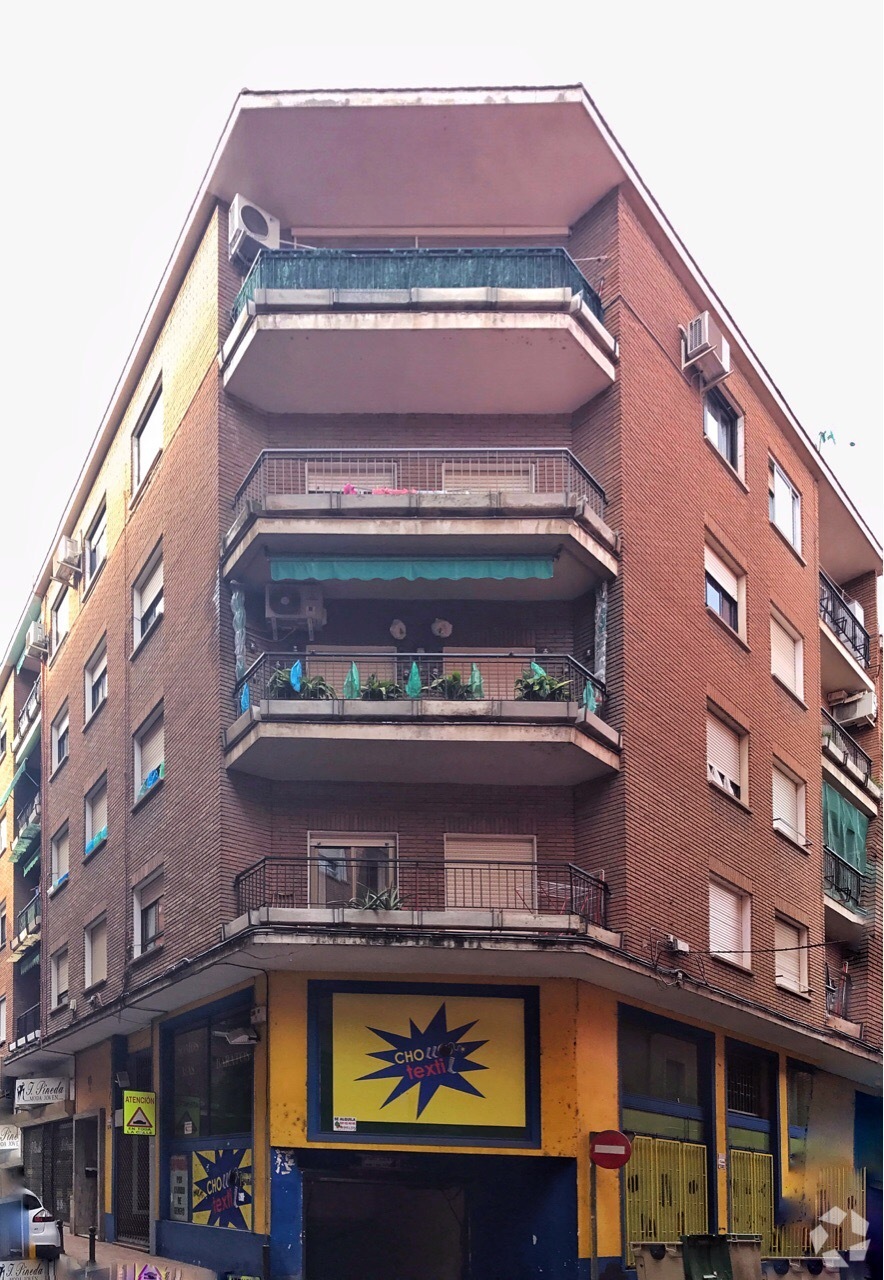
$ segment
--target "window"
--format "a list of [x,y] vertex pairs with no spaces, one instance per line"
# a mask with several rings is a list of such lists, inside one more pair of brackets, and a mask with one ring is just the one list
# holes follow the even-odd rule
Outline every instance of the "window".
[[133,895],[134,921],[134,939],[133,954],[135,958],[149,951],[163,939],[163,894],[164,882],[162,870],[135,888]]
[[51,959],[51,1002],[53,1008],[59,1008],[67,1005],[69,996],[68,987],[68,951],[66,947],[55,953]]
[[649,1016],[624,1011],[619,1020],[618,1050],[624,1127],[661,1138],[702,1142],[704,1137],[704,1101],[701,1079],[708,1066],[701,1045],[688,1034],[683,1037],[672,1027]]
[[448,835],[444,839],[445,881],[445,904],[448,909],[469,908],[494,908],[528,911],[537,911],[540,887],[540,907],[549,906],[556,911],[562,909],[556,900],[561,897],[550,877],[544,876],[539,887],[536,863],[536,842],[534,836],[506,836]]
[[704,550],[705,574],[705,597],[707,606],[725,622],[734,631],[741,632],[741,613],[740,606],[743,584],[743,579],[714,551],[707,545]]
[[6,1018],[6,996],[0,999],[0,1043],[5,1043],[7,1035]]
[[69,872],[69,829],[66,823],[52,839],[51,844],[51,870],[53,887],[62,883],[67,879]]
[[107,656],[106,639],[103,638],[100,644],[91,657],[85,669],[85,717],[87,721],[92,717],[107,697]]
[[770,623],[771,659],[771,671],[773,676],[800,698],[803,698],[804,679],[803,662],[803,641],[799,633],[792,628],[780,614],[772,611]]
[[742,419],[723,394],[716,390],[711,390],[706,395],[704,403],[704,434],[735,471],[741,471],[742,457]]
[[781,764],[775,762],[772,772],[773,825],[775,830],[804,847],[806,843],[805,836],[805,802],[806,788],[803,782]]
[[86,536],[85,545],[84,572],[85,584],[89,585],[105,562],[107,555],[107,516],[106,503],[103,502]]
[[0,724],[0,760],[6,755],[8,738],[5,724]]
[[807,959],[808,930],[803,926],[778,915],[775,919],[775,979],[776,985],[801,994],[808,994]]
[[107,839],[108,828],[107,782],[105,774],[85,796],[85,835],[84,856],[88,857],[93,852]]
[[744,798],[743,778],[747,771],[745,767],[748,741],[747,735],[742,734],[711,711],[707,711],[707,780],[737,799]]
[[161,549],[157,548],[133,586],[134,644],[135,648],[143,640],[163,614],[163,592],[164,588],[163,567]]
[[163,408],[162,387],[154,395],[133,434],[133,451],[132,458],[133,480],[133,492],[138,489],[146,477],[154,461],[163,448]]
[[803,1170],[806,1163],[808,1130],[813,1092],[814,1076],[812,1069],[792,1062],[787,1062],[787,1110],[789,1149],[789,1170],[794,1171]]
[[68,756],[70,748],[69,714],[66,707],[56,718],[53,722],[51,732],[52,768],[54,769],[61,765]]
[[0,818],[0,854],[6,850],[8,843],[8,820],[5,811]]
[[252,1124],[254,1042],[251,1037],[248,1006],[233,1014],[212,1016],[206,1023],[176,1033],[173,1040],[174,1100],[174,1135],[180,1137],[250,1133]]
[[360,833],[311,835],[309,842],[310,856],[310,906],[344,906],[366,902],[376,895],[392,895],[395,891],[396,836],[364,836]]
[[[776,1115],[776,1085],[777,1079],[776,1060],[760,1051],[728,1043],[726,1050],[726,1075],[727,1141],[729,1147],[760,1152],[770,1152],[772,1148],[771,1118]],[[732,1204],[730,1229],[735,1232],[758,1233],[764,1209],[759,1210],[757,1202],[741,1204],[738,1219]]]
[[0,904],[0,947],[5,947],[7,939],[7,905],[5,899]]
[[749,968],[750,928],[750,895],[713,878],[710,882],[709,895],[709,920],[710,952],[717,958],[745,968]]
[[801,547],[800,512],[801,508],[800,496],[786,474],[774,460],[769,460],[769,512],[771,521],[795,549],[800,551]]
[[107,979],[107,916],[102,916],[87,927],[84,931],[84,986],[88,988]]
[[57,597],[51,611],[51,649],[54,653],[68,634],[70,623],[70,590],[65,586]]
[[165,771],[164,750],[164,727],[163,710],[161,706],[148,719],[134,736],[134,780],[136,801],[145,795],[163,779]]

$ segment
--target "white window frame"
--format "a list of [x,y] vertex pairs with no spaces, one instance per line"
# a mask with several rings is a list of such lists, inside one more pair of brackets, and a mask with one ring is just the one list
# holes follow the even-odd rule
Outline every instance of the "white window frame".
[[735,628],[720,612],[706,601],[706,607],[729,629],[745,640],[746,636],[746,574],[733,558],[716,542],[707,537],[704,547],[704,600],[706,575],[712,579],[717,587],[735,601],[737,614]]
[[[108,975],[108,965],[107,944],[108,940],[107,919],[107,914],[103,913],[87,925],[84,929],[84,989],[88,990],[90,987],[106,980]],[[102,926],[104,930],[104,973],[97,977],[94,973],[94,932]]]
[[164,575],[162,549],[161,543],[153,552],[133,584],[132,592],[133,606],[133,649],[137,650],[139,646],[156,627],[164,614]]
[[[802,701],[804,697],[804,641],[802,636],[775,607],[772,606],[770,620],[771,664],[771,675],[781,684]],[[779,628],[792,644],[793,677],[791,682],[786,675],[777,670],[775,655],[777,645],[774,628]]]
[[5,995],[0,998],[0,1044],[5,1044],[7,1037],[7,999]]
[[[151,793],[165,776],[165,753],[166,749],[164,715],[164,704],[161,703],[146,719],[133,735],[133,755],[134,799],[136,803],[145,796]],[[163,760],[145,771],[142,762],[142,747],[145,740],[159,722],[163,722]],[[152,785],[144,790],[146,779],[154,770],[158,770],[158,777]]]
[[[720,877],[711,876],[709,883],[709,923],[710,953],[716,959],[745,970],[751,970],[751,894]],[[726,893],[739,900],[741,949],[733,951],[718,951],[713,935],[712,910],[713,887]]]
[[[774,830],[803,849],[807,846],[806,833],[806,783],[779,759],[774,758],[772,769],[772,809]],[[795,824],[791,820],[791,811],[789,816],[777,815],[777,789],[785,783],[794,788],[795,802],[794,806]]]
[[[749,770],[748,765],[749,737],[748,732],[710,702],[707,706],[707,780],[710,785],[730,796],[745,806],[748,806],[748,788]],[[713,721],[737,739],[735,746],[737,751],[738,776],[733,779],[730,775],[733,769],[722,768],[726,761],[710,749],[710,727]]]
[[[103,499],[85,535],[83,560],[84,574],[84,585],[87,589],[99,574],[107,559],[107,499]],[[102,546],[101,559],[97,559],[94,565],[92,563],[96,542]]]
[[8,818],[7,813],[5,810],[0,816],[0,853],[4,852],[8,845]]
[[8,927],[7,904],[7,900],[3,899],[0,903],[0,948],[5,947],[8,939]]
[[[720,387],[710,389],[704,394],[703,407],[703,425],[704,435],[710,444],[724,461],[740,478],[744,478],[744,416]],[[721,449],[719,437],[719,422],[708,403],[719,399],[734,418],[735,454],[735,461],[731,461],[726,452]]]
[[[106,635],[96,648],[87,663],[84,670],[84,695],[85,721],[87,724],[107,700],[108,692],[107,670],[108,666]],[[93,705],[93,690],[103,675],[104,679],[104,692],[97,704]]]
[[64,585],[59,591],[50,609],[50,630],[51,652],[54,655],[60,647],[70,630],[70,607],[72,595],[72,589]]
[[[107,809],[107,772],[95,782],[84,798],[84,858],[89,857],[106,841],[108,832]],[[104,795],[104,810],[105,822],[96,826],[95,803],[100,798],[102,791]],[[92,848],[88,847],[94,841]]]
[[[774,973],[776,986],[804,996],[809,995],[808,966],[808,946],[809,932],[806,926],[795,920],[780,913],[775,914],[775,945],[774,956],[775,966]],[[779,944],[788,940],[790,957],[797,956],[797,965],[789,962],[786,973],[782,971],[786,966],[780,957],[787,949]],[[788,930],[794,932],[794,938],[789,935],[785,939],[782,930]]]
[[[163,450],[164,444],[164,414],[162,381],[153,390],[132,434],[132,491],[133,495],[139,491]],[[149,457],[146,456],[145,447],[152,439],[155,446]]]
[[[769,516],[772,524],[798,553],[801,554],[801,495],[783,468],[771,455],[769,461],[769,482],[768,486],[769,498]],[[786,513],[780,511],[780,503],[778,499],[778,491],[789,504],[788,521],[788,528],[784,527],[786,523]],[[788,499],[785,495],[784,490],[788,490]]]
[[[70,755],[70,720],[69,709],[66,704],[61,712],[57,715],[51,726],[51,762],[53,771],[59,768]],[[60,751],[64,745],[64,752]]]
[[[331,905],[343,905],[328,903],[327,895],[322,891],[323,879],[319,859],[324,859],[330,864],[325,878],[338,881],[346,890],[350,898],[358,897],[358,888],[353,873],[360,860],[347,853],[337,860],[340,864],[340,874],[334,874],[334,858],[322,850],[388,849],[387,870],[388,889],[397,883],[398,851],[398,837],[396,833],[378,833],[309,831],[308,836],[308,851],[310,871],[308,893],[308,906],[322,908]],[[378,859],[378,866],[383,861]]]
[[[132,893],[133,913],[133,958],[152,952],[162,944],[164,928],[160,929],[153,939],[145,945],[142,935],[142,912],[155,901],[161,901],[165,893],[163,868],[159,868],[134,888]],[[155,897],[150,896],[156,889],[158,880],[162,885],[161,893]]]
[[68,879],[70,871],[70,834],[69,823],[65,822],[52,837],[50,842],[51,854],[51,888],[55,889]]
[[[65,1008],[69,1003],[69,951],[68,946],[60,947],[51,957],[50,969],[51,1005],[52,1009]],[[62,959],[64,963],[64,984],[60,986],[61,966]]]

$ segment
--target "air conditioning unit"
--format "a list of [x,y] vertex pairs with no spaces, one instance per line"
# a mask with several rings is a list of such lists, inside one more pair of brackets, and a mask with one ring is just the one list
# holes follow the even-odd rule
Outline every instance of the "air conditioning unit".
[[864,610],[862,605],[858,601],[845,598],[845,603],[847,608],[860,624],[864,628]]
[[874,692],[866,691],[830,707],[831,716],[841,725],[846,727],[855,725],[872,726],[875,722],[878,710],[877,701],[877,696]]
[[63,536],[60,540],[54,556],[52,578],[69,584],[81,570],[81,558],[80,545],[77,539]]
[[26,634],[25,651],[28,658],[40,660],[46,657],[48,653],[48,640],[42,624],[39,620],[31,623]]
[[228,238],[228,248],[229,258],[245,271],[251,267],[259,251],[264,248],[274,250],[280,247],[280,221],[238,193],[234,198],[229,211]]
[[265,591],[265,617],[272,622],[283,622],[294,627],[311,625],[317,627],[323,627],[327,620],[327,614],[323,604],[323,596],[320,588],[313,586],[297,586],[283,583],[267,584]]
[[692,320],[683,339],[683,370],[695,370],[700,373],[707,385],[720,381],[730,373],[730,349],[728,341],[708,311],[704,311]]

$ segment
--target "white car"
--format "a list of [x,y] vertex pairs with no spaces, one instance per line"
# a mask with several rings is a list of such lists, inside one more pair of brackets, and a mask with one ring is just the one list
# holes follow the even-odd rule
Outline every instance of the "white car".
[[26,1216],[28,1225],[28,1241],[36,1258],[57,1259],[61,1252],[61,1237],[59,1227],[54,1217],[44,1205],[38,1196],[28,1189],[22,1188],[15,1198],[20,1199],[22,1212]]

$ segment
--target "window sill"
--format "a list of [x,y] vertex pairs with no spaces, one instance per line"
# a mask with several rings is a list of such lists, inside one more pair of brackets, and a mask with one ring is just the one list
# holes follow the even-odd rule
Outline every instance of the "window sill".
[[155,795],[161,788],[164,782],[164,777],[160,777],[154,785],[147,791],[136,799],[132,806],[132,812],[134,813],[147,803],[149,799]]
[[718,613],[707,604],[705,606],[707,614],[720,627],[747,653],[752,652],[748,644],[737,631],[732,628]]
[[796,988],[784,982],[775,979],[775,985],[778,990],[785,992],[809,1003],[812,1002],[812,991],[809,989],[802,989]]
[[150,627],[148,631],[141,636],[131,652],[129,660],[133,662],[159,628],[164,617],[164,613],[160,612]]
[[707,785],[717,794],[722,796],[730,802],[741,808],[746,814],[751,814],[752,810],[748,804],[743,800],[733,795],[722,787],[707,778]]
[[139,965],[163,952],[163,942],[157,942],[133,956],[130,961],[130,965]]
[[806,568],[806,561],[801,553],[772,520],[769,522],[776,535],[791,552],[802,566]]
[[107,562],[107,556],[105,556],[89,580],[83,591],[80,604],[81,608],[89,598],[95,586],[98,581]]
[[789,696],[802,710],[807,711],[808,707],[801,696],[796,691],[792,689],[774,673],[772,673],[772,681]]
[[788,831],[774,824],[772,829],[777,836],[791,845],[804,855],[808,857],[810,844],[807,840],[806,836],[802,837],[797,834],[792,834]]
[[49,781],[53,782],[67,763],[70,757],[70,753],[67,753],[63,759],[56,764],[49,777]]
[[729,959],[726,955],[720,954],[713,954],[708,957],[717,963],[725,966],[730,969],[747,976],[754,976],[754,972],[751,966],[742,963],[738,961]]
[[107,984],[107,978],[105,977],[94,982],[83,988],[83,993],[84,997],[98,992]]
[[65,875],[53,883],[47,890],[47,897],[52,898],[66,886],[69,880],[69,873],[65,873]]
[[97,707],[93,710],[85,721],[83,727],[84,732],[92,725],[107,703],[107,696],[106,694]]
[[712,442],[708,436],[704,433],[703,438],[706,445],[732,478],[745,493],[749,494],[749,487],[743,478],[737,470]]
[[64,1012],[69,1012],[69,1001],[65,1001],[65,1002],[52,1006],[49,1010],[50,1017],[53,1017]]
[[129,506],[129,511],[132,512],[139,504],[158,466],[164,451],[162,446],[149,465],[147,470],[130,497]]
[[106,845],[108,838],[107,833],[90,848],[84,849],[83,860],[84,863],[89,861]]

